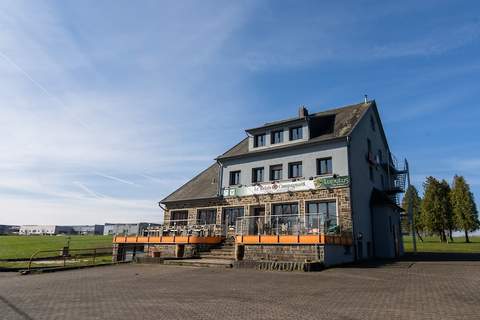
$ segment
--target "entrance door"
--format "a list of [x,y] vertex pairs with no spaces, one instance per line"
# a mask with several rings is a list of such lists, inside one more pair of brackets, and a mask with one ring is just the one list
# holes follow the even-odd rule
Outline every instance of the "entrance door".
[[228,237],[234,237],[236,233],[237,223],[239,222],[239,218],[243,217],[244,215],[244,208],[242,207],[228,207],[230,208],[225,208],[223,209],[222,218],[223,227],[225,231],[225,235]]
[[264,232],[265,212],[265,207],[254,207],[252,212],[254,217],[254,218],[251,219],[249,230],[253,230],[253,234],[257,235],[258,234],[263,234]]

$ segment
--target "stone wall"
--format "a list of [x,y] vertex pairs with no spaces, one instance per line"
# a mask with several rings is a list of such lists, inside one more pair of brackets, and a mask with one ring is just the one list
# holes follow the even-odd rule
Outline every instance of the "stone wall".
[[186,201],[168,204],[164,216],[165,225],[170,219],[170,212],[173,210],[188,210],[188,218],[194,221],[197,217],[197,209],[202,208],[217,208],[217,224],[222,224],[222,212],[224,207],[234,207],[243,206],[245,215],[254,215],[250,210],[251,207],[260,206],[265,206],[265,213],[267,216],[271,214],[271,204],[276,203],[280,203],[297,202],[299,206],[299,212],[302,216],[305,212],[305,202],[317,200],[323,201],[330,200],[337,200],[337,213],[339,217],[339,225],[344,232],[352,232],[352,221],[350,195],[350,191],[349,187],[341,187],[343,188],[321,189],[315,189],[304,191],[291,192],[274,194],[239,197],[230,197],[206,200]]
[[193,244],[187,244],[183,245],[183,252],[180,248],[180,254],[178,257],[177,254],[179,249],[179,245],[173,244],[144,244],[144,250],[149,257],[154,257],[159,253],[158,258],[190,258],[197,257],[199,252],[207,251],[214,247],[213,245]]
[[296,262],[317,261],[324,262],[324,245],[245,245],[243,252],[243,260],[248,261],[259,261],[263,260],[270,261],[283,261]]

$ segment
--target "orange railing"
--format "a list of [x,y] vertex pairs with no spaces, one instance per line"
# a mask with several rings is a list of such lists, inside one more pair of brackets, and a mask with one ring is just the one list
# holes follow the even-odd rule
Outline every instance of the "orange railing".
[[218,236],[162,236],[128,236],[118,235],[113,237],[113,242],[122,244],[126,243],[149,244],[216,244],[221,243],[224,237]]
[[325,244],[348,245],[352,245],[352,239],[350,236],[334,235],[329,235],[320,234],[316,235],[237,235],[235,241],[236,243],[241,244]]

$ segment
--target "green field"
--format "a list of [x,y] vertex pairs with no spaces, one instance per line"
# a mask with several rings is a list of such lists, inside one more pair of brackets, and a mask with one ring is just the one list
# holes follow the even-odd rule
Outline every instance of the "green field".
[[[449,253],[480,253],[480,237],[476,236],[477,237],[470,237],[470,243],[466,243],[464,237],[454,237],[454,242],[446,243],[441,243],[438,237],[423,237],[423,242],[417,238],[417,252],[426,252]],[[404,247],[406,252],[413,252],[412,237],[410,236],[404,236]]]
[[[34,253],[39,250],[61,250],[67,243],[68,239],[70,239],[70,249],[78,249],[108,247],[112,247],[112,236],[99,236],[87,235],[85,236],[0,236],[0,259],[29,258]],[[46,254],[43,256],[52,256],[56,253],[51,253],[50,254]]]

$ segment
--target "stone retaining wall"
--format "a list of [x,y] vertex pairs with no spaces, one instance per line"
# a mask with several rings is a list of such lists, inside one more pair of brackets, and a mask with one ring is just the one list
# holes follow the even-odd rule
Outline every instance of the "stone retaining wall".
[[277,261],[301,262],[310,261],[324,261],[324,245],[245,245],[243,252],[243,260],[248,261],[262,261],[260,260]]

